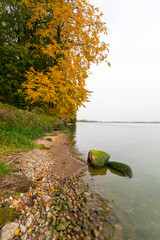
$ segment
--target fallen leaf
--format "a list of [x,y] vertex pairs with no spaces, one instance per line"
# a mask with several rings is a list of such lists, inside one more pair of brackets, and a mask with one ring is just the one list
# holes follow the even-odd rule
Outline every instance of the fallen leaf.
[[18,228],[15,232],[15,236],[18,236],[20,232],[20,228]]
[[49,201],[46,205],[46,207],[51,207],[49,206],[51,205]]

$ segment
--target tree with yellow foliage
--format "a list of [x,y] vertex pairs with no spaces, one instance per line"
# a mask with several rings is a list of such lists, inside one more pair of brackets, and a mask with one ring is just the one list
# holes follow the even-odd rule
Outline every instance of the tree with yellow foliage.
[[107,61],[107,54],[109,45],[102,41],[101,40],[101,34],[107,35],[107,31],[106,24],[101,19],[103,14],[86,0],[46,0],[40,1],[36,0],[22,0],[26,7],[32,9],[32,14],[27,24],[27,26],[30,31],[34,31],[34,42],[32,35],[25,48],[33,52],[33,58],[42,59],[44,60],[44,65],[43,69],[39,68],[38,65],[30,68],[26,75],[27,80],[23,84],[24,91],[27,96],[26,99],[34,103],[38,103],[47,108],[49,112],[68,118],[70,117],[74,117],[78,108],[86,102],[90,93],[86,88],[86,80],[88,76],[90,67],[93,62],[97,64],[103,61]]

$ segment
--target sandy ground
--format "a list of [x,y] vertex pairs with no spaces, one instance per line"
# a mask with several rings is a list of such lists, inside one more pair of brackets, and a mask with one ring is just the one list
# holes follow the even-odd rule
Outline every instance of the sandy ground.
[[35,148],[27,152],[23,152],[18,154],[14,156],[9,156],[7,159],[8,164],[13,164],[15,170],[11,176],[6,177],[0,181],[0,189],[2,189],[3,195],[9,195],[15,192],[20,192],[30,187],[37,177],[44,173],[44,169],[47,177],[47,170],[50,176],[58,176],[62,178],[77,175],[84,169],[86,168],[86,164],[76,159],[72,156],[68,142],[68,135],[63,133],[57,133],[55,134],[48,134],[44,137],[36,140],[35,142],[40,148]]

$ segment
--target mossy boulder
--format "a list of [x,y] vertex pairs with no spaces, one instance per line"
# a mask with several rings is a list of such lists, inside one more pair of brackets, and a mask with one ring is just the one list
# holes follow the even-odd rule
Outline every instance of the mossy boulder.
[[111,168],[123,174],[123,176],[129,176],[127,177],[131,178],[133,177],[132,170],[128,165],[123,163],[112,161],[110,163],[109,161],[107,165],[110,169]]
[[94,167],[95,168],[101,168],[107,165],[108,165],[109,160],[110,156],[109,154],[103,151],[94,150],[90,150],[88,154],[88,162],[92,162],[91,163]]

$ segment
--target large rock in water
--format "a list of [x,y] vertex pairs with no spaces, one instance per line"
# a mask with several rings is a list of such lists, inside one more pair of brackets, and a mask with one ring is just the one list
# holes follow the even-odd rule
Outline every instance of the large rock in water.
[[108,167],[120,172],[120,174],[121,172],[123,176],[129,176],[127,177],[131,178],[133,177],[132,170],[133,169],[129,168],[131,167],[123,163],[111,161],[110,163],[109,161],[107,165]]
[[110,156],[109,154],[103,151],[94,150],[90,150],[88,154],[88,161],[91,162],[92,165],[96,168],[101,168],[107,165],[108,165],[109,160]]

